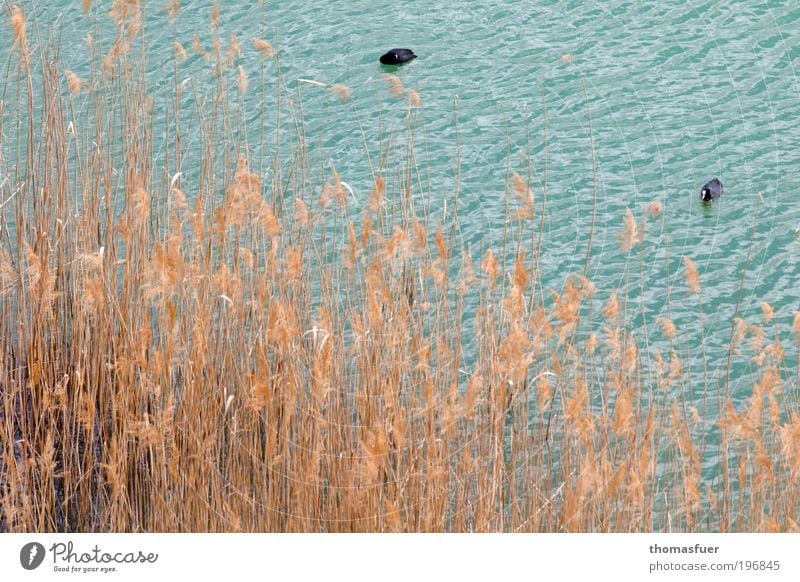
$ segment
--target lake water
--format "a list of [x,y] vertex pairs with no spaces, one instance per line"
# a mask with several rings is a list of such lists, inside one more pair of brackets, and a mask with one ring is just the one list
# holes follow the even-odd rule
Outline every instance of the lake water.
[[[589,274],[603,302],[613,289],[625,287],[625,266],[630,260],[629,318],[638,325],[642,293],[653,345],[664,344],[654,320],[667,314],[664,296],[668,265],[672,316],[687,347],[700,345],[696,300],[685,291],[682,255],[693,258],[701,274],[708,373],[713,390],[724,376],[731,321],[754,226],[755,231],[738,315],[757,323],[762,300],[774,306],[779,331],[788,332],[793,313],[800,307],[800,246],[795,231],[800,225],[800,90],[796,68],[800,66],[800,6],[795,2],[734,1],[597,2],[462,0],[398,3],[381,0],[355,0],[348,2],[221,3],[220,34],[224,40],[237,33],[244,49],[239,62],[250,74],[250,89],[242,103],[252,142],[256,142],[262,98],[268,106],[274,92],[274,64],[266,98],[258,88],[259,59],[248,39],[261,36],[277,46],[284,82],[301,93],[307,134],[314,159],[331,160],[358,197],[365,201],[372,183],[359,122],[376,158],[378,135],[401,134],[406,122],[406,107],[388,93],[377,58],[390,47],[410,47],[420,58],[395,71],[406,86],[419,92],[423,105],[417,115],[418,144],[429,179],[432,217],[440,216],[455,187],[457,142],[461,153],[459,205],[460,235],[476,259],[488,247],[498,248],[503,234],[504,193],[509,169],[528,175],[519,153],[529,151],[533,164],[533,189],[540,196],[543,176],[543,109],[547,109],[548,197],[541,265],[544,288],[560,289],[569,273],[582,273],[592,216],[593,174],[586,101],[590,107],[597,168],[597,218]],[[151,3],[145,26],[154,93],[171,85],[172,42],[176,37],[189,49],[195,31],[208,49],[211,2],[183,2],[175,26]],[[107,20],[96,6],[88,19],[76,1],[37,4],[41,22],[60,21],[63,65],[85,76],[87,59],[84,38],[95,22]],[[643,254],[643,287],[639,282],[639,249],[630,257],[617,244],[626,206],[638,215],[649,201],[660,201],[665,211],[650,224]],[[734,401],[747,399],[753,387],[749,367],[735,366],[731,384]],[[702,184],[716,176],[726,185],[724,197],[708,208],[697,198]],[[299,78],[349,86],[353,98],[343,104],[334,93],[295,80]],[[683,363],[700,386],[690,398],[701,402],[703,362],[697,357]],[[209,64],[192,54],[179,74],[199,79]]]

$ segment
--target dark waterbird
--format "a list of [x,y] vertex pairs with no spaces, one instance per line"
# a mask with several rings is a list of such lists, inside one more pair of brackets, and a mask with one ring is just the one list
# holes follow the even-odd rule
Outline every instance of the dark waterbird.
[[700,198],[705,202],[710,202],[720,197],[723,193],[723,185],[719,179],[714,178],[703,186],[700,193]]
[[380,59],[381,64],[388,65],[399,65],[410,61],[417,57],[412,50],[404,48],[396,48],[390,50],[381,56]]

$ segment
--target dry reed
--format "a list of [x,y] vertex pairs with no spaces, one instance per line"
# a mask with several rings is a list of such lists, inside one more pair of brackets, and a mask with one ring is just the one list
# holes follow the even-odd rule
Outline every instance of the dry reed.
[[[794,337],[781,339],[780,312],[763,302],[761,318],[771,332],[736,316],[729,354],[753,372],[752,394],[743,401],[720,396],[719,419],[686,397],[692,364],[677,341],[692,330],[668,312],[655,318],[663,337],[642,338],[630,322],[630,288],[596,289],[585,273],[542,282],[533,231],[521,228],[509,235],[507,249],[463,249],[455,236],[458,212],[439,216],[414,199],[430,195],[404,178],[420,174],[412,144],[405,158],[380,150],[364,201],[357,198],[331,161],[313,172],[303,117],[281,85],[277,93],[297,132],[275,132],[275,143],[254,147],[246,139],[247,118],[233,106],[221,74],[210,100],[202,85],[173,79],[174,106],[156,108],[145,82],[146,55],[132,42],[142,17],[138,2],[114,2],[118,42],[92,65],[92,75],[104,70],[108,80],[84,92],[74,72],[27,64],[23,11],[12,6],[9,25],[20,48],[20,76],[7,78],[5,90],[27,98],[32,87],[46,98],[33,118],[26,99],[8,99],[2,120],[2,158],[20,170],[0,183],[3,234],[0,260],[0,531],[796,531],[800,498],[800,418],[797,413],[797,380],[784,345],[800,343],[800,314],[794,313]],[[534,224],[547,210],[536,203],[531,178],[509,172],[510,206],[504,219]],[[627,208],[619,241],[629,261],[634,245],[649,253],[644,227]],[[216,66],[233,67],[241,94],[248,85],[235,36],[224,56],[214,39]],[[703,470],[706,427],[718,428],[721,463]],[[420,96],[387,74],[391,94],[421,108]],[[699,295],[699,274],[692,260],[684,256],[687,288]],[[252,43],[265,59],[274,55],[271,44],[257,38]],[[187,121],[202,128],[199,146],[187,138]],[[659,216],[661,203],[650,202],[642,216]],[[350,90],[317,82],[345,100]],[[195,35],[192,50],[211,59]],[[277,121],[263,114],[257,123],[274,128]],[[216,31],[221,17],[215,2],[211,23]],[[175,42],[176,66],[187,52]],[[176,19],[179,3],[172,1],[166,13]],[[469,301],[476,307],[473,320],[463,311]],[[61,95],[64,74],[70,95]]]

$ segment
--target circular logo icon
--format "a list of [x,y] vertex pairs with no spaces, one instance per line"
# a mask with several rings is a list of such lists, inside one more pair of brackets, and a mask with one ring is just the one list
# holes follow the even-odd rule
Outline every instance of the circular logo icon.
[[37,542],[31,542],[24,545],[20,552],[20,562],[23,568],[27,570],[33,570],[41,565],[45,557],[45,549],[43,545]]

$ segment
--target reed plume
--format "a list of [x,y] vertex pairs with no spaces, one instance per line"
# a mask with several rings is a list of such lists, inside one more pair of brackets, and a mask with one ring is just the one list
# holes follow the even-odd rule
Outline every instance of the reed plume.
[[268,42],[260,38],[254,37],[252,41],[255,48],[265,58],[271,58],[274,54],[272,45]]
[[183,62],[188,58],[188,54],[183,46],[179,41],[174,41],[174,50],[176,58],[179,62]]
[[762,318],[765,323],[769,323],[774,317],[774,311],[771,305],[765,301],[761,302]]
[[654,218],[660,215],[663,210],[663,207],[661,203],[657,201],[651,201],[646,205],[645,209],[645,213],[649,215],[650,217]]
[[27,45],[25,25],[25,20],[23,12],[19,5],[15,4],[11,6],[11,11],[10,28],[11,26],[14,42],[14,46],[19,46],[24,55],[27,51]]
[[73,72],[68,69],[65,72],[65,77],[66,75],[68,89],[71,94],[76,94],[80,93],[83,81],[80,77]]
[[696,294],[700,293],[700,283],[698,270],[694,262],[689,257],[685,256],[683,258],[685,270],[686,283],[690,292]]
[[165,11],[170,20],[174,22],[176,21],[179,14],[180,6],[180,0],[167,0],[165,7]]
[[636,245],[642,242],[643,233],[639,227],[638,227],[631,209],[627,207],[623,223],[623,230],[618,235],[620,242],[620,247],[624,250],[629,251]]
[[210,27],[212,32],[216,32],[218,30],[220,13],[218,1],[214,0],[212,7],[212,10],[210,18]]
[[247,92],[248,84],[248,80],[246,72],[243,66],[239,65],[237,69],[237,84],[240,94],[243,94]]
[[339,84],[341,85],[334,85],[329,88],[338,95],[341,101],[346,101],[351,98],[351,94],[350,90],[347,86]]
[[398,97],[402,97],[405,93],[405,89],[403,84],[401,80],[395,75],[388,73],[383,73],[382,75],[384,79],[385,79],[389,86],[389,93],[394,96]]

